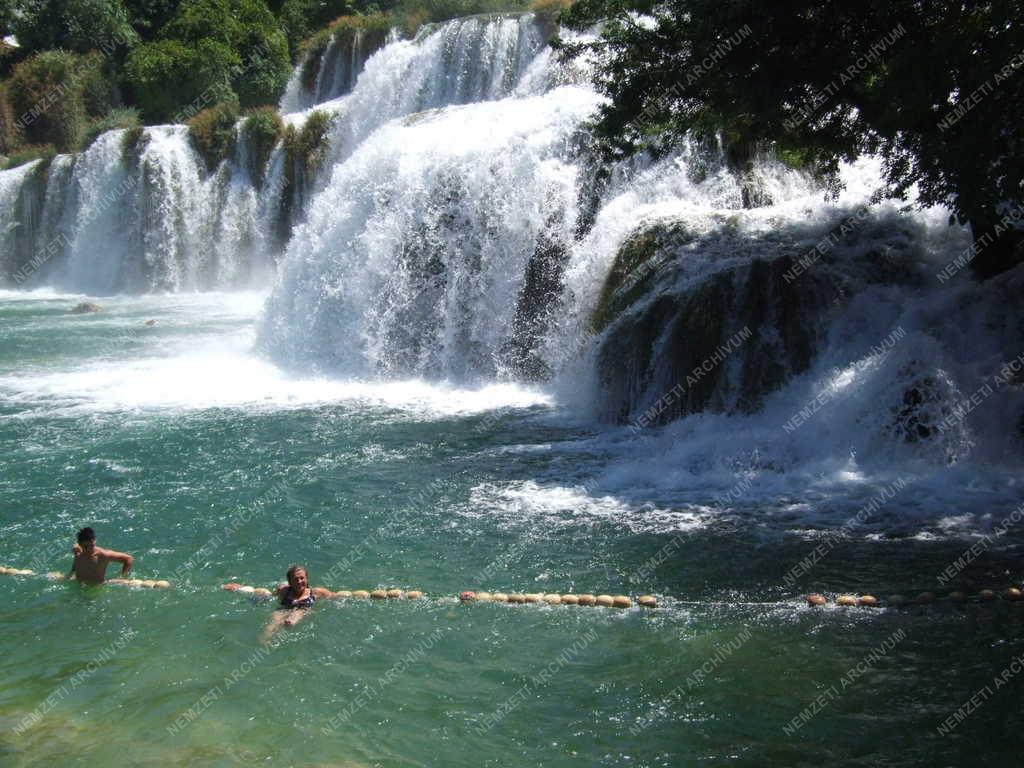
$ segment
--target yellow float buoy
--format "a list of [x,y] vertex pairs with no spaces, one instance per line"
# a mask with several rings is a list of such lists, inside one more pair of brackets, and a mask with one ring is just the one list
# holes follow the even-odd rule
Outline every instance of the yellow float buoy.
[[405,597],[410,600],[414,600],[419,599],[423,597],[423,592],[419,590],[411,590],[406,593]]
[[927,591],[919,594],[915,599],[915,603],[923,605],[934,603],[936,596],[934,592]]
[[566,594],[561,596],[561,603],[567,605],[578,605],[578,597],[573,594]]
[[1015,602],[1019,601],[1021,598],[1021,589],[1014,587],[1006,589],[1003,593],[1003,599],[1008,601]]
[[551,593],[543,595],[543,601],[550,605],[557,605],[561,603],[561,597],[559,594]]
[[508,602],[514,604],[521,604],[525,602],[525,596],[520,593],[513,593],[508,595]]
[[968,598],[966,592],[960,591],[955,591],[950,593],[949,598],[951,602],[958,603],[965,603]]
[[527,593],[524,597],[524,602],[529,604],[533,604],[537,603],[542,602],[543,596],[538,593]]
[[[163,589],[167,589],[171,587],[171,583],[166,580],[158,580],[154,582],[154,587]],[[254,591],[259,594],[265,593],[268,595],[270,594],[269,590],[263,589],[258,589]]]
[[52,581],[60,581],[64,580],[65,575],[60,572],[49,572],[46,574],[46,578]]
[[613,598],[613,607],[620,608],[632,608],[632,600],[628,596],[622,595],[618,595]]
[[492,600],[492,594],[488,592],[484,591],[485,592],[476,592],[475,597],[476,601],[487,602]]
[[369,593],[369,598],[377,600],[382,599],[386,599],[387,595],[386,591],[382,589],[375,589]]
[[583,606],[594,606],[596,603],[596,599],[594,595],[590,594],[582,594],[578,596],[578,605]]
[[[249,594],[253,594],[256,590],[251,586],[241,586],[236,590],[240,593]],[[141,582],[137,582],[135,583],[141,584]]]
[[352,591],[348,590],[339,590],[341,591],[334,592],[333,595],[335,598],[346,599],[351,598],[353,595]]
[[643,595],[638,598],[637,601],[640,606],[650,608],[657,608],[657,597],[650,595]]
[[824,606],[828,603],[827,598],[823,595],[818,593],[814,593],[807,596],[807,601],[809,606],[816,607]]
[[612,607],[614,604],[614,599],[611,595],[601,594],[596,597],[595,601],[596,605],[603,607]]
[[399,589],[391,589],[387,590],[386,594],[389,599],[395,599],[403,597],[403,591]]
[[878,607],[879,603],[878,599],[871,595],[862,595],[858,601],[858,605],[862,607]]
[[356,590],[352,592],[352,597],[358,599],[370,599],[370,592],[363,590]]
[[273,593],[267,588],[260,587],[253,590],[253,594],[256,596],[262,597],[264,598],[271,597]]
[[891,595],[888,599],[888,604],[893,607],[900,607],[906,604],[906,599],[902,596],[897,594],[895,595]]
[[491,599],[495,602],[504,603],[509,602],[509,597],[506,593],[502,593],[498,592],[493,594]]
[[847,607],[857,605],[857,598],[852,595],[842,595],[836,598],[836,605]]
[[984,589],[979,592],[978,596],[983,602],[988,602],[996,599],[997,595],[993,590],[989,589]]

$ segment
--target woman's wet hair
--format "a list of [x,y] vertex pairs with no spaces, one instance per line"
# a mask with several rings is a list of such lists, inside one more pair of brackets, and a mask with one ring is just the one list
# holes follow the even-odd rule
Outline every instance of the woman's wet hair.
[[304,565],[296,564],[290,567],[287,571],[286,576],[289,583],[291,583],[295,574],[299,571],[303,571],[308,572]]

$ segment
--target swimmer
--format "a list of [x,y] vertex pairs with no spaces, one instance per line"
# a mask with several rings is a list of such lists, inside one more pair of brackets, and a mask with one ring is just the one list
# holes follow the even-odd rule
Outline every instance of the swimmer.
[[101,584],[105,581],[106,567],[113,562],[122,564],[121,578],[127,577],[133,566],[134,559],[131,555],[111,550],[103,549],[97,546],[95,533],[91,527],[85,527],[77,532],[77,543],[73,547],[74,560],[67,579],[75,578],[81,583],[91,585]]
[[305,616],[304,610],[312,607],[317,598],[329,599],[335,595],[331,590],[320,587],[314,588],[309,586],[308,575],[304,566],[294,565],[287,570],[287,584],[282,584],[277,588],[276,593],[280,599],[281,605],[263,633],[262,641],[265,645],[282,626],[296,626]]

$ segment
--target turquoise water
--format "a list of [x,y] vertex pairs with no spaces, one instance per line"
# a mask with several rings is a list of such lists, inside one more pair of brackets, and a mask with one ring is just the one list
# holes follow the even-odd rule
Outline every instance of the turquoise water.
[[[1017,765],[1023,678],[1012,671],[997,687],[992,680],[1024,652],[1024,606],[1011,604],[917,607],[904,610],[809,610],[799,598],[809,590],[905,593],[940,588],[935,576],[979,538],[932,521],[844,538],[791,586],[784,575],[812,549],[827,509],[845,510],[850,499],[761,495],[718,513],[707,490],[631,487],[614,468],[643,449],[642,438],[594,424],[549,393],[503,385],[457,388],[415,382],[357,383],[288,377],[252,353],[252,326],[263,296],[244,294],[110,299],[97,316],[68,316],[78,297],[0,295],[0,531],[4,565],[66,571],[74,529],[92,524],[102,545],[134,553],[138,577],[173,581],[172,591],[81,587],[28,576],[0,576],[0,765],[560,766],[565,765]],[[219,590],[224,581],[271,587],[293,561],[307,564],[313,584],[339,589],[420,588],[424,601],[322,602],[304,622],[264,650],[258,640],[272,606]],[[462,589],[657,594],[662,606],[654,611],[457,603]],[[1015,527],[979,555],[954,582],[957,587],[1000,589],[1020,578],[1020,539]],[[987,685],[981,706],[948,733],[937,732],[942,723]],[[1001,508],[955,510],[960,515],[1009,512]],[[819,710],[792,727],[819,696]]]

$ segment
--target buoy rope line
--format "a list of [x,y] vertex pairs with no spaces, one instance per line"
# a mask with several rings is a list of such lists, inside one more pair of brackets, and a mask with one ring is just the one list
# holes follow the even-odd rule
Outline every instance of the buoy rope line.
[[[828,606],[869,608],[890,607],[895,608],[946,602],[957,604],[994,602],[999,599],[1008,602],[1020,602],[1024,596],[1020,587],[1012,586],[999,593],[990,589],[984,589],[973,595],[961,590],[952,591],[942,597],[931,591],[924,591],[911,598],[894,594],[883,600],[869,594],[841,594],[830,600],[825,594],[815,593],[806,596],[806,602],[811,608]],[[642,595],[634,599],[626,595],[538,593],[509,593],[466,590],[457,596],[460,603],[489,602],[513,604],[535,604],[630,608],[636,605],[648,608],[658,608],[658,598],[652,595]],[[378,589],[372,590],[346,590],[332,591],[330,599],[417,600],[426,597],[422,590]],[[687,606],[792,606],[794,601],[697,601],[672,599],[672,604]],[[145,588],[169,589],[173,585],[167,580],[113,578],[105,581],[106,584]],[[233,582],[222,585],[223,590],[260,598],[272,598],[275,592],[268,588],[248,586]],[[31,576],[41,575],[52,581],[65,581],[67,576],[59,572],[39,574],[32,570],[0,566],[0,575]]]

